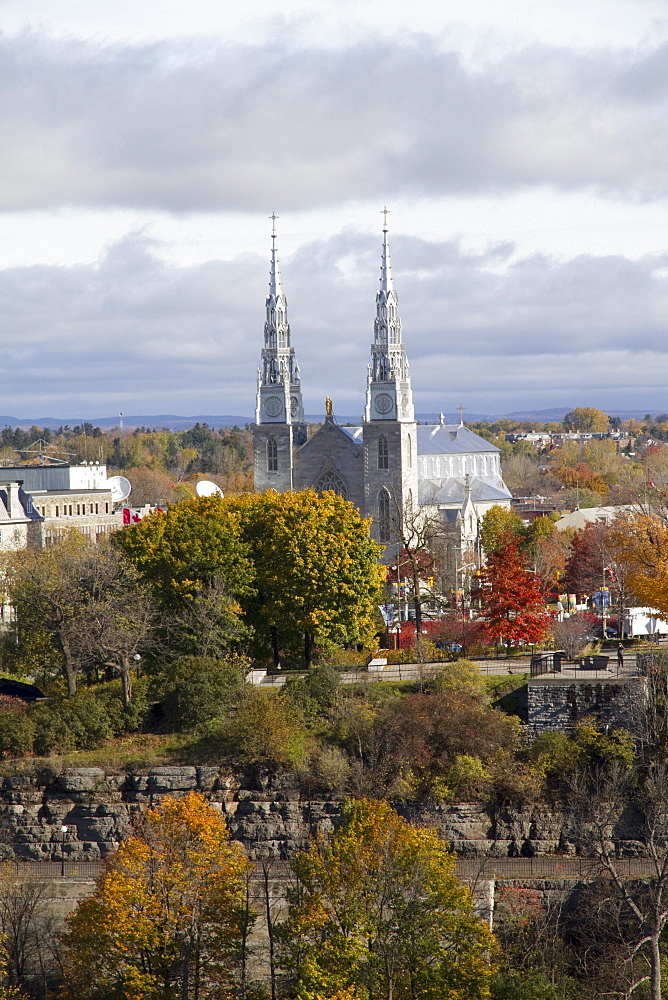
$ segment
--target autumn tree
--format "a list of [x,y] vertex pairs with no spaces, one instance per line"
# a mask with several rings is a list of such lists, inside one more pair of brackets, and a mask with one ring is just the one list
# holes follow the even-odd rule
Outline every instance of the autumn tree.
[[639,510],[615,521],[612,539],[619,562],[625,567],[628,574],[628,583],[640,602],[668,616],[668,526],[662,510]]
[[500,505],[494,505],[486,512],[481,521],[480,533],[483,550],[488,555],[498,548],[502,540],[512,535],[519,545],[523,543],[525,536],[525,525],[517,513],[511,509]]
[[240,521],[240,532],[254,566],[256,592],[241,599],[246,617],[262,640],[271,645],[276,663],[280,662],[280,650],[301,637],[305,666],[311,668],[315,644],[348,642],[372,644],[374,639],[376,607],[381,596],[380,547],[369,537],[369,522],[363,519],[355,506],[333,492],[318,493],[308,490],[281,494],[272,491],[259,495],[249,494],[225,501],[225,509]]
[[482,574],[482,598],[483,614],[486,620],[488,634],[496,641],[504,640],[510,644],[520,641],[535,643],[542,639],[550,627],[551,619],[545,608],[545,596],[539,578],[528,567],[527,557],[522,554],[514,537],[510,535],[502,538],[497,548],[490,554]]
[[329,841],[321,837],[293,861],[299,887],[291,894],[289,918],[282,931],[296,979],[299,1000],[338,996],[381,998],[387,1000],[474,996],[480,1000],[489,997],[489,954],[493,941],[482,920],[474,915],[471,894],[454,876],[454,857],[434,831],[411,826],[386,803],[363,799],[345,803],[338,827]]
[[208,497],[199,497],[176,504],[166,513],[156,512],[115,535],[115,543],[133,562],[142,576],[149,582],[164,605],[174,607],[184,598],[190,600],[200,595],[213,585],[224,587],[232,600],[250,592],[252,587],[253,569],[249,558],[248,547],[241,538],[239,515],[219,495]]
[[563,424],[567,431],[592,432],[604,432],[608,430],[609,424],[609,418],[607,414],[599,409],[592,407],[578,407],[571,411],[566,413],[563,419]]
[[94,544],[74,529],[58,544],[43,550],[22,550],[6,556],[5,569],[9,597],[14,608],[13,636],[17,655],[41,653],[44,659],[41,665],[50,664],[61,672],[67,683],[69,696],[75,695],[79,676],[83,670],[99,664],[111,666],[122,679],[125,706],[130,702],[132,657],[148,643],[153,626],[154,613],[150,599],[141,587],[131,564],[107,543]]
[[243,877],[247,864],[239,845],[230,840],[225,821],[200,795],[192,792],[180,799],[166,797],[158,807],[150,809],[137,832],[125,840],[107,862],[94,896],[81,902],[68,921],[63,967],[66,989],[73,1000],[106,1000],[110,997],[131,997],[135,1000],[189,1000],[228,996],[235,981],[238,948],[243,922]]

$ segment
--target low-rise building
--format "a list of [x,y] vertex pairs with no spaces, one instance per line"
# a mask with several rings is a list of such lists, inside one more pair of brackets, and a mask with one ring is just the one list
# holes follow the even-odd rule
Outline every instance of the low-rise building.
[[111,490],[107,483],[107,467],[96,463],[84,463],[79,466],[20,466],[0,468],[0,551],[14,550],[28,547],[39,548],[56,543],[68,530],[75,528],[93,540],[119,529],[123,522],[122,512],[115,510]]

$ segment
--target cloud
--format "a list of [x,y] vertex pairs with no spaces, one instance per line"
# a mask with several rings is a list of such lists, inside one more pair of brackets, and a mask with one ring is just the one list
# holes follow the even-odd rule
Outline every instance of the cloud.
[[290,49],[278,39],[271,46],[169,41],[140,46],[110,46],[25,34],[0,39],[0,63],[3,67],[0,113],[4,152],[0,168],[0,209],[15,210],[69,205],[161,208],[176,212],[214,209],[253,210],[277,204],[286,209],[333,205],[340,199],[501,192],[545,183],[561,189],[592,188],[617,196],[647,199],[664,197],[668,191],[665,163],[668,99],[668,44],[637,52],[601,51],[581,53],[535,45],[474,71],[426,37],[358,42],[337,50]]
[[[418,411],[452,410],[461,401],[470,409],[486,412],[559,404],[664,408],[668,365],[665,330],[668,325],[667,254],[631,261],[621,257],[580,256],[565,262],[538,255],[517,259],[509,245],[493,246],[483,253],[466,252],[455,242],[434,243],[400,235],[393,238],[394,270]],[[4,412],[24,417],[46,415],[88,418],[116,413],[253,414],[256,372],[262,340],[269,259],[250,254],[188,267],[170,266],[160,259],[160,247],[140,232],[114,244],[96,265],[17,267],[0,272],[0,381]],[[293,342],[301,368],[307,411],[321,411],[325,395],[333,396],[338,413],[356,415],[362,410],[380,259],[379,241],[353,230],[344,230],[330,239],[306,245],[282,264]]]

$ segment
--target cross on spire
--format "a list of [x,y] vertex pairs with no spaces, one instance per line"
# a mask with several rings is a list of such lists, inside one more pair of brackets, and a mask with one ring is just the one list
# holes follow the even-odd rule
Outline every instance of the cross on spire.
[[387,215],[390,214],[390,210],[385,206],[381,212],[380,214],[384,214],[384,218],[383,231],[387,231]]
[[460,418],[460,426],[463,426],[463,413],[465,409],[465,407],[460,403],[458,407],[457,408],[459,412]]
[[272,220],[272,240],[276,240],[276,220],[279,218],[274,211],[272,214],[269,218]]

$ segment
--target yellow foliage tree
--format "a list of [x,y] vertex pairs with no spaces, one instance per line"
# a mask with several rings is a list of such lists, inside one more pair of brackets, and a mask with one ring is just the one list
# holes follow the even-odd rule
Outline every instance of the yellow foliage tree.
[[637,512],[615,522],[615,528],[612,534],[612,540],[620,561],[628,566],[628,585],[642,604],[660,611],[668,617],[668,523],[663,513]]
[[346,997],[352,1000],[468,1000],[489,998],[490,956],[494,940],[482,921],[474,915],[470,891],[459,883],[453,873],[454,857],[433,830],[412,827],[385,802],[362,800],[345,803],[340,825],[328,843],[322,837],[294,861],[299,887],[292,893],[290,915],[281,932],[293,961],[299,1000]]
[[191,793],[180,799],[166,797],[159,806],[148,811],[140,833],[125,840],[108,863],[94,896],[81,902],[69,920],[69,931],[65,937],[64,973],[66,994],[76,1000],[155,1000],[222,998],[232,995],[243,921],[242,892],[243,874],[248,864],[238,844],[231,842],[225,822],[199,794]]
[[364,520],[354,505],[335,493],[328,491],[320,495],[311,490],[280,494],[270,491],[260,495],[249,494],[226,501],[228,510],[240,518],[242,538],[248,544],[255,571],[256,594],[242,601],[247,617],[260,637],[270,639],[277,660],[280,646],[297,636],[302,638],[306,666],[310,668],[315,642],[373,644],[376,629],[374,619],[385,573],[377,562],[382,550],[369,536],[369,521]]

